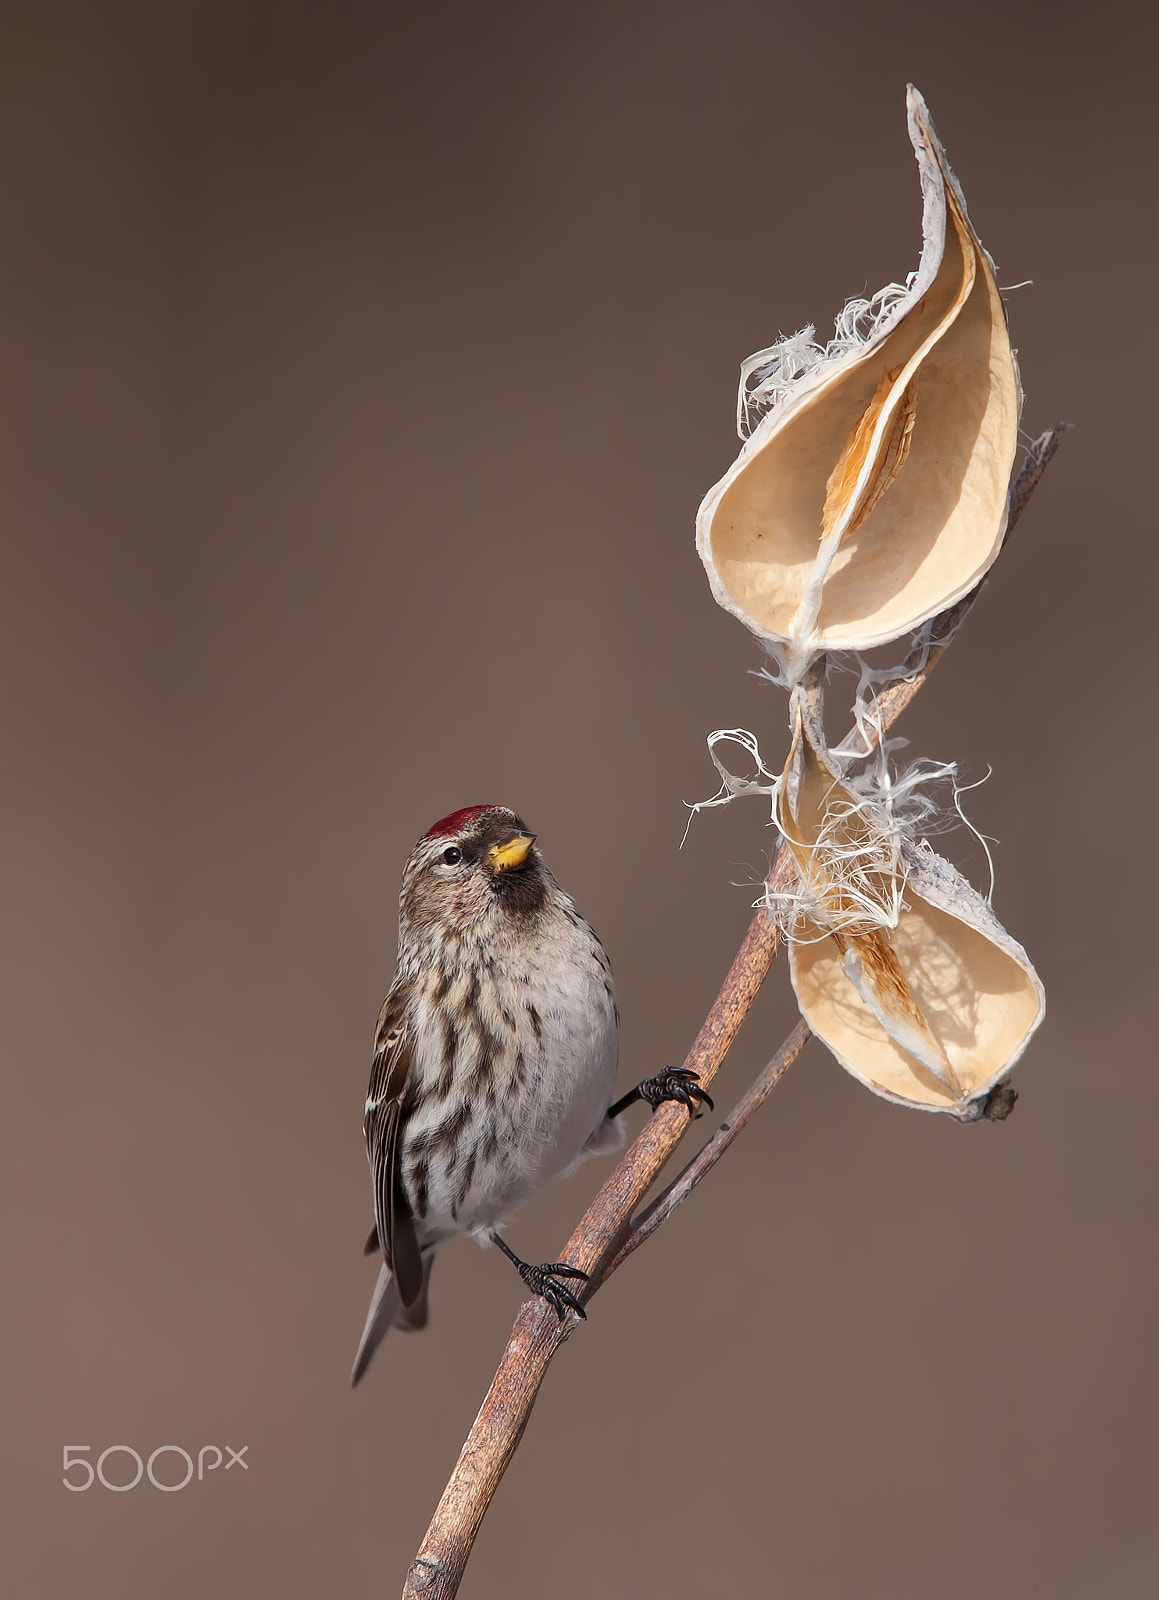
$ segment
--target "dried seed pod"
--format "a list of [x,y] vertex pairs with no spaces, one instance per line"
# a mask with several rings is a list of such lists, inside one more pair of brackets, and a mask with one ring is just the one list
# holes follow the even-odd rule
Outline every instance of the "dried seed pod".
[[798,691],[794,698],[794,739],[777,799],[777,821],[795,859],[802,886],[791,902],[790,973],[803,1016],[846,1069],[880,1095],[916,1107],[966,1114],[969,1101],[985,1093],[1017,1060],[1044,1014],[1044,992],[1024,951],[1003,929],[984,900],[953,868],[926,847],[914,848],[894,822],[888,804],[867,799],[845,784],[829,760],[820,730],[817,701]]
[[907,100],[910,134],[918,162],[924,198],[922,258],[907,288],[892,285],[870,302],[852,302],[838,322],[838,337],[823,351],[802,334],[750,359],[742,377],[741,420],[765,412],[735,463],[705,498],[697,517],[697,543],[715,597],[799,676],[805,664],[824,649],[867,649],[903,635],[969,591],[997,555],[1006,523],[1008,484],[1015,453],[1021,389],[992,264],[971,227],[959,186],[949,168],[920,95],[911,86]]
[[849,1072],[881,1096],[915,1107],[968,1115],[967,1102],[985,1094],[1016,1062],[1045,1014],[1044,990],[1024,950],[1006,933],[984,900],[949,864],[926,849],[911,851],[903,845],[906,898],[895,929],[873,936],[888,948],[893,972],[900,974],[906,991],[900,1006],[868,970],[864,940],[854,962],[833,937],[790,946],[790,973],[801,1010],[810,1027]]

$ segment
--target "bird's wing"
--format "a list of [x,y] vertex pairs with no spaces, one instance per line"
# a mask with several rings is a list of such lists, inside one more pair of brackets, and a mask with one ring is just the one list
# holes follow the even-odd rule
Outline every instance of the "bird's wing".
[[364,1128],[373,1182],[375,1229],[385,1262],[394,1275],[403,1306],[413,1305],[423,1289],[423,1269],[414,1222],[403,1191],[398,1160],[401,1118],[401,1103],[411,1060],[413,1040],[401,993],[392,989],[383,1006],[376,1037],[375,1051],[365,1109]]

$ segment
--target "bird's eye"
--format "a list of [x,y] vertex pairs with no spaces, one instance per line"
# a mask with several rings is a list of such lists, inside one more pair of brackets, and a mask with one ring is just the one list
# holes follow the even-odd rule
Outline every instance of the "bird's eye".
[[462,857],[462,852],[460,848],[456,846],[450,846],[443,851],[442,860],[446,865],[454,865],[461,861]]

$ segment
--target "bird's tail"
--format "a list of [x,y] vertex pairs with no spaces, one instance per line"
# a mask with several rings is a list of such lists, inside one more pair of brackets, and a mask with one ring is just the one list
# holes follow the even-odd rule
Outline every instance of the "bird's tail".
[[378,1346],[392,1326],[404,1331],[415,1331],[425,1327],[428,1319],[428,1292],[434,1253],[432,1249],[424,1254],[422,1287],[416,1300],[408,1307],[402,1305],[395,1280],[389,1268],[384,1263],[380,1268],[378,1279],[368,1312],[351,1375],[351,1385],[356,1386],[364,1374]]

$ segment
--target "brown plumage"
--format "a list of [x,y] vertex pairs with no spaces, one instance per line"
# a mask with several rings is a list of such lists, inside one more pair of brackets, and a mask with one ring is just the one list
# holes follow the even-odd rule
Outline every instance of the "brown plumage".
[[372,1177],[375,1224],[367,1249],[381,1251],[382,1264],[351,1380],[357,1383],[386,1330],[424,1326],[431,1266],[437,1246],[460,1230],[487,1240],[503,1218],[585,1155],[619,1142],[619,1123],[607,1115],[616,1076],[618,1020],[610,967],[600,941],[553,877],[519,816],[503,806],[474,806],[451,814],[426,832],[407,861],[401,886],[398,970],[379,1019],[364,1124]]

